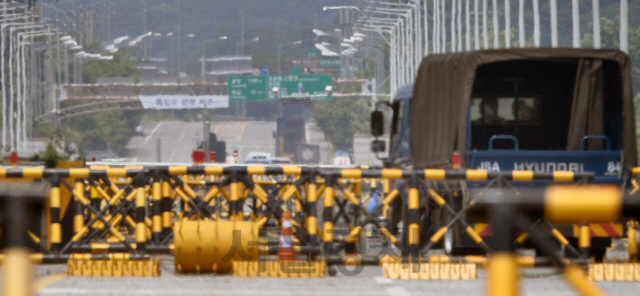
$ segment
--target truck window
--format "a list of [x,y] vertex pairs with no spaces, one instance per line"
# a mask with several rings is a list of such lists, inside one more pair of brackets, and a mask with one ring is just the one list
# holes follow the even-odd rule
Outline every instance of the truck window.
[[[578,67],[578,59],[555,59],[553,60],[524,60],[490,63],[478,67],[469,106],[469,139],[467,149],[487,150],[491,136],[502,134],[513,135],[518,139],[520,150],[567,150],[569,127]],[[603,134],[611,140],[611,149],[616,150],[622,146],[622,108],[621,91],[619,85],[620,68],[615,62],[605,61],[603,65],[604,72],[603,91]],[[494,141],[493,149],[513,149],[513,142],[509,140]],[[603,148],[593,147],[598,150]]]
[[489,98],[473,98],[471,101],[470,119],[474,125],[483,124],[531,124],[540,123],[538,100],[532,97],[526,98],[501,97],[497,98],[487,97]]

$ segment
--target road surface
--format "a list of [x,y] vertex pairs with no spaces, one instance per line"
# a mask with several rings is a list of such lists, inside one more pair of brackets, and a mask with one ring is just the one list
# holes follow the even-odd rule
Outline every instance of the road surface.
[[[131,139],[127,145],[127,153],[121,157],[134,162],[151,162],[186,163],[192,162],[191,151],[196,148],[196,143],[202,140],[204,127],[201,122],[166,121],[148,123],[143,125],[145,136],[137,136]],[[218,140],[226,141],[228,156],[235,150],[238,150],[240,159],[244,159],[249,152],[265,152],[275,154],[275,140],[272,133],[276,128],[276,121],[226,121],[224,122],[211,122],[210,131],[216,133]],[[306,123],[306,142],[320,146],[320,152],[321,162],[327,163],[330,156],[327,149],[328,145],[321,130],[314,123]],[[369,151],[370,138],[360,136],[355,139],[354,144],[356,164],[371,164],[375,159]],[[158,153],[158,139],[160,143],[160,153]]]
[[[118,278],[96,277],[73,277],[63,275],[67,265],[49,265],[36,267],[36,284],[40,289],[36,295],[246,295],[382,295],[486,295],[486,274],[481,267],[478,272],[478,280],[455,281],[433,280],[391,280],[382,277],[382,267],[366,267],[358,275],[348,276],[339,272],[335,277],[315,278],[269,278],[259,277],[243,278],[227,275],[205,274],[178,274],[174,272],[173,260],[171,256],[161,256],[161,276],[156,278]],[[562,275],[552,268],[522,269],[520,287],[521,295],[579,295],[564,280]],[[600,282],[596,283],[610,295],[636,295],[639,282]],[[350,265],[349,270],[355,268]]]

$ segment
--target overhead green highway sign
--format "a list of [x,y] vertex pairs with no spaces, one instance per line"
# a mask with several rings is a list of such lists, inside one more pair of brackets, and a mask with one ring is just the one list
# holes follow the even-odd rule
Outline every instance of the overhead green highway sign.
[[318,100],[332,100],[333,82],[332,76],[324,74],[319,75],[301,74],[295,75],[277,75],[255,76],[232,76],[228,77],[228,90],[230,102],[246,102],[272,100],[284,100],[288,101],[300,99],[304,99],[313,101]]
[[[328,100],[332,99],[331,95],[333,90],[333,80],[331,75],[309,75],[302,74],[300,75],[273,75],[267,76],[267,84],[270,98],[271,97],[278,99],[294,100],[297,99],[324,100]],[[277,89],[277,93],[273,91]]]
[[266,83],[266,76],[230,76],[228,79],[228,90],[230,102],[246,102],[267,100]]

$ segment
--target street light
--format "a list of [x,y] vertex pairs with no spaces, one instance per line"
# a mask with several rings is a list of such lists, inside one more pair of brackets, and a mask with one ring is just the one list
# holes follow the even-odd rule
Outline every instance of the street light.
[[324,6],[322,11],[333,10],[350,9],[357,10],[363,17],[367,17],[358,7],[354,6]]
[[298,45],[302,44],[303,41],[312,40],[314,39],[306,39],[304,40],[298,40],[291,43],[283,44],[278,46],[278,74],[281,74],[281,48],[285,46],[292,45]]
[[223,40],[227,40],[227,36],[221,36],[216,39],[217,40],[209,41],[203,41],[202,49],[202,53],[201,64],[202,64],[201,71],[201,77],[205,77],[205,73],[206,71],[205,67],[206,59],[205,55],[206,47],[207,43],[214,43]]

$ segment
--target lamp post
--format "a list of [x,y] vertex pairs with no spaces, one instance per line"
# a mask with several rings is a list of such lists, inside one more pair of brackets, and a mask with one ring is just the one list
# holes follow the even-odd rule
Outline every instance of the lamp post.
[[[170,37],[169,40],[170,50],[173,54],[173,44],[175,41],[179,41],[182,39],[187,38],[191,38],[195,37],[195,34],[188,34],[185,36],[181,36],[171,37],[174,35],[173,32],[168,33],[164,36],[169,37]],[[176,59],[177,61],[175,69],[179,76],[180,70],[180,66],[181,62],[180,58],[181,52],[179,45],[177,49]]]
[[358,7],[354,6],[324,6],[323,9],[323,11],[332,10],[337,10],[350,9],[357,10],[363,17],[367,17],[367,15],[362,12]]
[[23,40],[27,37],[44,36],[49,36],[55,34],[48,30],[42,30],[38,31],[34,31],[26,33],[21,32],[17,34],[17,76],[17,107],[16,128],[15,146],[18,151],[22,143],[22,149],[27,150],[26,143],[26,123],[27,115],[26,103],[27,99],[26,95],[27,87],[26,71],[25,52],[25,45],[30,43]]
[[[298,45],[302,43],[303,41],[304,40],[300,40],[290,43],[278,45],[278,74],[282,74],[281,71],[281,48],[285,46],[294,45]],[[311,39],[310,39],[308,40],[313,40]]]
[[228,38],[225,36],[221,36],[216,39],[217,40],[209,41],[203,41],[202,48],[201,67],[201,77],[205,77],[206,70],[205,68],[206,58],[205,54],[206,50],[206,47],[207,43],[211,44],[222,40],[226,40]]

